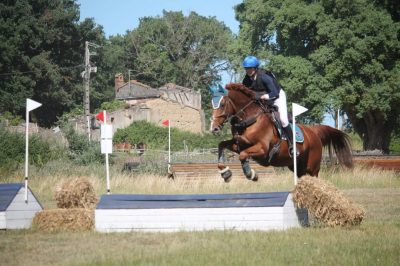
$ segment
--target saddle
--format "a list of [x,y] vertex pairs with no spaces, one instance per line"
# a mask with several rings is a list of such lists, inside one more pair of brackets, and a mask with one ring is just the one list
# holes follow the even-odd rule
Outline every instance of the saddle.
[[[271,114],[271,119],[277,131],[279,140],[271,149],[268,155],[269,156],[268,160],[269,164],[275,154],[279,152],[280,147],[282,140],[288,140],[286,139],[292,136],[286,136],[283,132],[283,128],[279,116],[280,118],[279,110],[278,112],[278,107],[271,104],[270,105],[267,101],[267,105],[260,101],[260,105],[263,110],[267,113],[267,112]],[[295,128],[295,137],[296,143],[303,143],[304,141],[304,136],[300,128],[296,125]],[[289,123],[289,126],[292,126],[292,123]]]

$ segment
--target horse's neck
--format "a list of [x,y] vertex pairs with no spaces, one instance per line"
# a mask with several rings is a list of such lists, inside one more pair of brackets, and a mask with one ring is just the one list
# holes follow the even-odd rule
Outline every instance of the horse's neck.
[[252,110],[255,109],[256,105],[253,102],[253,100],[246,96],[241,93],[240,94],[236,94],[232,96],[230,96],[230,100],[231,100],[234,106],[234,112],[239,113],[237,112],[243,111],[247,113]]

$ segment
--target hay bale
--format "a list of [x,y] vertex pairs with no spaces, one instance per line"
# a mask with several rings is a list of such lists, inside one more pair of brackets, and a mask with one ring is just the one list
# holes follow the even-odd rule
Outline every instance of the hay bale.
[[293,191],[293,198],[299,207],[308,209],[311,215],[312,215],[320,221],[330,226],[344,226],[359,225],[362,221],[365,215],[363,208],[345,197],[343,193],[336,188],[330,183],[319,178],[307,176],[301,178],[298,184]]
[[34,217],[32,223],[33,228],[38,230],[47,232],[62,231],[85,231],[92,230],[94,223],[94,210],[92,210],[81,208],[77,208],[73,209],[58,209],[44,210],[37,213]]
[[57,204],[57,208],[83,208],[94,209],[98,201],[95,194],[94,189],[92,185],[89,181],[84,178],[74,178],[69,180],[68,180],[56,189],[55,193],[55,197]]

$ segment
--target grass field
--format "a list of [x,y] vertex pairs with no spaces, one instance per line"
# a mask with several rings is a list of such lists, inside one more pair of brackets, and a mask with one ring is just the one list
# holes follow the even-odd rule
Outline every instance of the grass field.
[[[351,199],[365,208],[366,216],[361,226],[346,228],[328,228],[316,222],[307,228],[268,232],[252,231],[244,232],[224,231],[162,233],[126,233],[68,232],[46,233],[34,230],[0,231],[0,265],[400,265],[400,174],[373,169],[365,169],[357,167],[352,171],[337,169],[323,169],[319,177],[331,182],[345,193]],[[277,169],[275,175],[255,183],[242,181],[237,177],[227,185],[220,179],[198,182],[188,183],[183,180],[171,180],[164,177],[152,175],[126,174],[116,170],[111,171],[111,188],[114,193],[155,193],[160,194],[183,193],[219,193],[273,191],[285,191],[294,189],[292,173],[287,170]],[[55,208],[54,196],[55,186],[70,177],[83,176],[92,181],[98,196],[105,191],[104,169],[98,166],[79,168],[60,162],[54,162],[44,168],[31,170],[30,186],[45,208]],[[1,182],[22,182],[20,174],[1,175]]]

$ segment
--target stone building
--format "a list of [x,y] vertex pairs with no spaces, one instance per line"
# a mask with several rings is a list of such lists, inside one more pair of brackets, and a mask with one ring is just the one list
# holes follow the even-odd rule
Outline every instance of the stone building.
[[[117,100],[123,101],[127,104],[125,109],[115,111],[107,114],[107,123],[112,124],[114,132],[119,128],[125,128],[135,121],[144,120],[159,125],[165,120],[169,119],[171,122],[171,126],[186,131],[197,133],[204,133],[205,125],[204,113],[201,107],[201,94],[197,91],[170,83],[166,84],[158,89],[154,89],[147,85],[134,80],[126,83],[122,74],[115,75],[115,96]],[[94,129],[92,135],[93,139],[98,139],[99,135],[98,129]],[[98,128],[100,122],[95,122],[95,128]]]

